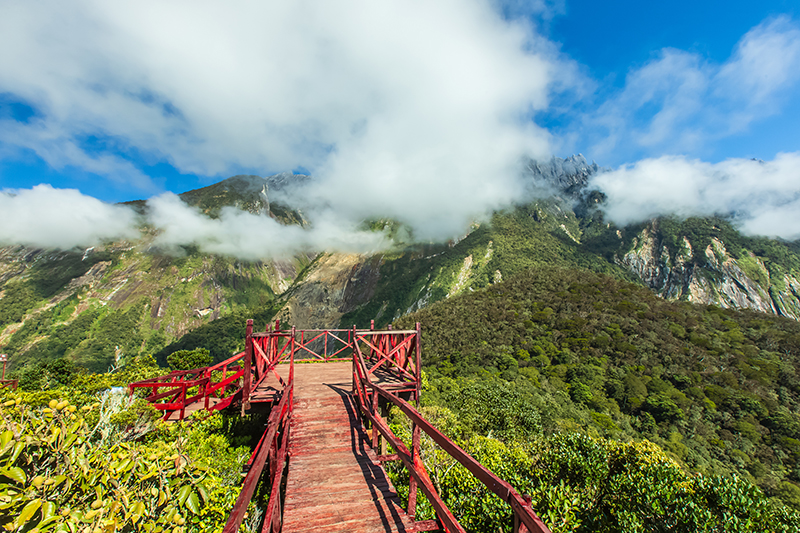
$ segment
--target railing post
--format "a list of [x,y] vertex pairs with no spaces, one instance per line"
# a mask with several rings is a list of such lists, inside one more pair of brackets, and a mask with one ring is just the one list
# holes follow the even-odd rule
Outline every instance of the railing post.
[[[296,338],[295,340],[296,332],[296,327],[292,325],[291,334],[291,338],[290,357],[292,361],[294,360],[294,356],[296,348]],[[302,341],[301,339],[301,343],[302,345]],[[302,336],[302,331],[301,334]]]
[[[409,491],[407,514],[414,519],[415,516],[417,493],[417,481],[414,476],[410,476]],[[422,461],[419,458],[420,436],[420,429],[416,423],[412,422],[412,463],[416,466],[417,463]]]
[[182,386],[182,391],[180,405],[181,403],[180,414],[180,420],[183,420],[185,415],[186,395],[186,385],[185,382]]
[[[519,515],[515,511],[514,518],[513,533],[529,533],[527,526],[521,522]],[[522,494],[522,498],[525,503],[529,508],[531,507],[532,497],[529,495]]]
[[[355,325],[353,325],[351,330],[348,330],[348,339],[349,343],[352,347],[353,375],[353,396],[357,401],[358,399],[357,391],[356,387],[360,388],[361,384],[356,382],[359,378],[358,376],[358,372],[356,367],[358,363],[357,360],[357,351],[355,343]],[[362,406],[363,409],[367,406]]]
[[[378,405],[378,394],[373,388],[372,395],[372,403],[371,410],[374,417],[379,416]],[[379,434],[377,430],[377,427],[373,422],[372,427],[372,448],[377,450],[378,446],[378,438]]]
[[252,355],[253,351],[252,344],[253,319],[248,319],[246,325],[246,336],[244,362],[243,385],[242,408],[242,415],[244,415],[246,410],[249,410],[250,406],[251,369]]
[[[388,454],[387,445],[387,440],[383,435],[380,439],[380,450],[381,448],[380,454],[384,456]],[[385,405],[381,410],[381,415],[385,420],[388,419],[389,413],[389,408]]]
[[416,406],[418,410],[420,405],[421,385],[421,325],[418,321],[416,324],[416,336],[415,359],[416,392]]

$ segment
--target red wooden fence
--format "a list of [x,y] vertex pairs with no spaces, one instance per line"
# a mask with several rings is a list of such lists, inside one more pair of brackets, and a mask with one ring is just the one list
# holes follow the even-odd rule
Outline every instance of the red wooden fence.
[[[509,504],[514,515],[514,532],[551,533],[531,507],[530,499],[522,496],[509,484],[492,473],[426,420],[402,395],[419,404],[421,377],[421,336],[419,323],[414,330],[359,330],[354,327],[348,330],[280,330],[279,321],[262,333],[253,333],[251,320],[247,320],[245,350],[214,366],[193,370],[172,372],[166,375],[130,384],[131,395],[136,388],[150,389],[151,393],[147,398],[157,408],[165,411],[165,418],[177,411],[182,419],[189,404],[203,400],[202,407],[208,410],[220,409],[240,401],[243,413],[249,406],[252,393],[271,375],[276,377],[283,388],[278,402],[271,412],[267,428],[248,463],[249,469],[239,496],[223,533],[237,532],[265,465],[269,465],[271,493],[262,533],[278,533],[281,528],[281,481],[287,458],[287,446],[294,389],[294,360],[329,361],[352,359],[353,397],[372,428],[371,445],[376,450],[388,443],[396,453],[377,455],[381,461],[400,460],[410,474],[410,488],[407,513],[413,517],[416,510],[417,489],[421,490],[436,512],[436,520],[416,523],[419,531],[441,529],[450,532],[465,532],[439,495],[420,457],[420,440],[422,430],[442,449],[462,465],[492,492]],[[380,413],[380,398],[385,402],[396,406],[410,419],[412,427],[411,449],[394,434]],[[289,379],[284,381],[276,371],[276,364],[289,363]],[[349,351],[351,355],[347,359],[340,356]]]

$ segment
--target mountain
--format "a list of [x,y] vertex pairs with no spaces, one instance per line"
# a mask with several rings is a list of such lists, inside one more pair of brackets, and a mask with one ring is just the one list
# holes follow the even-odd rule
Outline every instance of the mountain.
[[392,320],[455,294],[481,288],[536,265],[575,266],[640,282],[665,299],[716,305],[723,308],[749,309],[800,319],[800,244],[741,235],[728,220],[719,217],[679,219],[666,217],[622,228],[605,222],[601,208],[604,195],[589,188],[591,176],[605,170],[577,155],[565,160],[555,158],[547,164],[532,162],[527,166],[532,189],[552,192],[549,197],[492,214],[490,223],[476,226],[463,240],[446,245],[409,248],[382,256],[380,272],[373,274],[374,296],[355,310],[346,310],[343,320],[365,325],[372,316]]
[[[494,212],[487,221],[475,223],[461,239],[445,243],[397,245],[376,255],[309,252],[284,260],[245,261],[200,252],[193,246],[183,247],[180,257],[154,247],[155,230],[145,228],[141,239],[111,243],[85,250],[60,251],[31,249],[18,246],[0,248],[0,349],[11,354],[11,368],[21,368],[27,362],[46,361],[65,357],[93,369],[105,369],[139,353],[157,353],[162,361],[170,350],[209,344],[217,360],[241,346],[241,322],[245,316],[274,317],[299,327],[368,326],[371,319],[382,325],[441,300],[489,286],[536,266],[579,268],[643,284],[665,299],[716,305],[725,308],[747,308],[797,319],[800,315],[800,251],[797,244],[744,236],[722,218],[660,219],[619,229],[603,220],[601,193],[590,190],[592,176],[606,170],[578,155],[544,162],[528,161],[526,179],[539,199]],[[179,195],[182,201],[214,219],[225,206],[271,217],[281,223],[306,227],[309,221],[291,199],[298,187],[313,184],[313,178],[285,173],[263,178],[246,174]],[[402,234],[391,220],[369,221],[367,226]],[[128,203],[141,212],[148,210],[145,201]]]
[[[200,253],[195,247],[183,247],[182,255],[166,254],[154,246],[155,233],[145,227],[141,239],[111,243],[84,250],[54,251],[15,246],[0,248],[0,347],[10,355],[10,370],[22,367],[29,361],[48,361],[64,357],[93,370],[105,370],[140,352],[155,353],[202,325],[224,317],[255,313],[269,307],[313,261],[316,255],[301,254],[288,260],[242,261],[232,258]],[[265,178],[254,176],[236,176],[216,184],[180,195],[181,199],[211,217],[217,217],[222,207],[228,206],[268,215],[286,224],[306,224],[300,212],[289,208],[280,202],[280,194],[294,183],[287,173]],[[235,341],[220,344],[214,355],[220,359],[238,347]],[[141,211],[147,210],[146,202],[131,202],[131,206]]]

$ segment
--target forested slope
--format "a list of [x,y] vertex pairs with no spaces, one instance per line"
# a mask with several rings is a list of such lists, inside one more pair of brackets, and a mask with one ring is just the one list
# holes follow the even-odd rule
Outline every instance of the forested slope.
[[[648,439],[662,448],[687,471],[712,475],[738,475],[757,484],[767,494],[800,509],[800,325],[796,321],[749,311],[738,311],[662,300],[643,287],[592,272],[558,268],[534,268],[483,290],[449,299],[396,321],[401,328],[418,321],[423,324],[423,356],[430,383],[426,401],[454,409],[459,427],[477,424],[473,410],[458,411],[459,404],[469,401],[475,383],[493,383],[521,401],[516,412],[536,413],[542,434],[582,434],[622,441]],[[496,424],[478,428],[478,434],[502,436],[504,419],[515,420],[503,414]]]

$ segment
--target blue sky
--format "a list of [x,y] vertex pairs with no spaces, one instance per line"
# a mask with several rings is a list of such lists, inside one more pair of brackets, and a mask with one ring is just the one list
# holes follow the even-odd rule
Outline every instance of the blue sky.
[[[795,1],[673,1],[659,3],[584,0],[419,0],[364,2],[360,0],[302,1],[287,4],[244,1],[233,7],[208,0],[165,2],[10,2],[0,6],[0,188],[9,192],[47,185],[20,197],[5,217],[29,207],[21,197],[49,202],[57,213],[61,188],[112,203],[198,188],[238,173],[310,172],[320,180],[314,191],[305,191],[309,209],[353,222],[380,214],[407,222],[423,239],[455,235],[480,214],[520,198],[516,169],[521,156],[541,159],[580,153],[615,171],[604,184],[619,191],[635,189],[613,179],[638,179],[637,196],[615,195],[620,203],[648,205],[659,200],[660,175],[683,172],[678,196],[707,199],[720,183],[736,182],[742,193],[713,209],[751,213],[748,224],[767,234],[800,237],[800,219],[793,216],[800,178],[788,162],[800,151],[800,14]],[[773,217],[768,225],[760,213],[778,211],[792,217],[790,231],[778,230],[787,220]],[[737,162],[755,157],[770,165],[765,175]],[[688,202],[669,209],[703,214],[703,201]],[[752,191],[768,186],[763,203],[745,206]],[[643,215],[646,210],[608,210],[621,220]]]
[[[748,32],[763,22],[783,16],[797,23],[798,2],[784,0],[755,2],[684,1],[656,2],[618,1],[598,2],[582,1],[567,1],[549,26],[549,37],[561,45],[562,52],[579,63],[599,85],[594,97],[600,99],[624,88],[628,74],[655,60],[663,49],[673,49],[695,54],[704,61],[713,64],[723,64],[731,57],[737,45]],[[800,145],[800,131],[793,118],[800,116],[800,88],[794,84],[781,99],[779,110],[756,120],[745,130],[724,137],[692,155],[714,162],[733,157],[772,159],[776,153],[795,151]],[[632,163],[637,159],[621,152],[605,154],[601,164],[614,165]],[[555,125],[572,120],[584,110],[577,106],[570,109],[566,117],[549,118]],[[591,144],[578,142],[578,150],[591,150]],[[657,156],[671,151],[635,154],[641,156]]]

